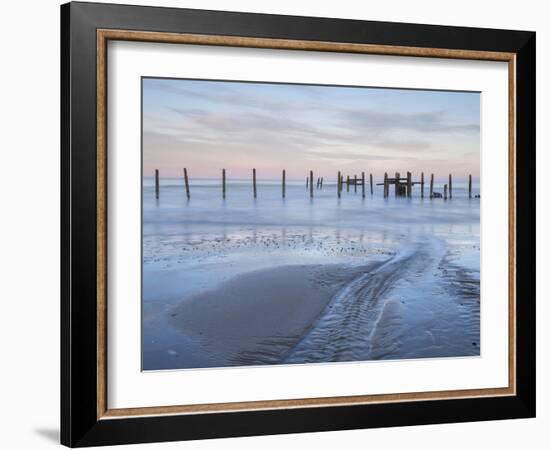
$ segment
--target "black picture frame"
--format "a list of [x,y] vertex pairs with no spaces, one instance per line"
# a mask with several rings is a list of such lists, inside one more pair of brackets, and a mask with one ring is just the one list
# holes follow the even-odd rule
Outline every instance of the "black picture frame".
[[[318,18],[75,2],[61,5],[61,395],[61,443],[71,447],[321,431],[534,417],[536,408],[535,389],[535,178],[535,32]],[[97,360],[97,227],[96,50],[98,29],[132,30],[331,42],[506,52],[516,53],[516,237],[516,395],[510,396],[332,406],[221,413],[148,416],[109,419],[97,418]]]

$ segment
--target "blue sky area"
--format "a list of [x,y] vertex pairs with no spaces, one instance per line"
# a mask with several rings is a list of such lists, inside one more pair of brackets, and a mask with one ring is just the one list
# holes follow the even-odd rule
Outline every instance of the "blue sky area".
[[194,177],[218,178],[222,167],[227,169],[228,178],[244,178],[249,176],[252,167],[256,167],[259,179],[277,179],[284,167],[289,179],[303,179],[310,169],[330,180],[340,170],[345,173],[372,172],[378,179],[386,171],[390,173],[412,171],[414,175],[422,171],[444,177],[451,171],[457,180],[466,179],[469,173],[478,179],[480,162],[480,93],[369,88],[365,87],[344,87],[143,78],[143,176],[150,176],[156,168],[165,176],[180,176],[183,167],[187,167]]

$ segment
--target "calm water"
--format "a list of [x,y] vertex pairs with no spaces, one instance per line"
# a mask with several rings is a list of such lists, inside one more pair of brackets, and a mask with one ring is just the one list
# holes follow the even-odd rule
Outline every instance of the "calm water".
[[[314,189],[314,199],[310,198],[303,182],[287,182],[286,199],[282,198],[280,181],[258,182],[256,199],[253,198],[252,182],[248,181],[227,181],[226,200],[222,199],[221,182],[211,180],[194,180],[190,182],[191,200],[186,199],[183,179],[161,179],[160,200],[155,199],[153,178],[145,178],[143,189],[143,237],[166,235],[185,235],[202,234],[209,228],[222,232],[250,227],[310,227],[316,229],[329,228],[383,230],[389,232],[407,230],[418,227],[440,229],[456,227],[467,227],[470,232],[479,233],[479,199],[468,199],[467,184],[453,183],[453,198],[451,202],[438,199],[420,198],[420,186],[413,187],[413,198],[395,198],[392,189],[388,199],[383,199],[382,186],[374,186],[374,196],[370,195],[368,183],[364,200],[361,194],[361,186],[357,186],[357,194],[352,186],[349,193],[343,190],[340,200],[336,194],[336,184],[325,182],[323,189]],[[434,190],[443,193],[443,187],[436,185]],[[478,194],[479,188],[474,185],[473,192]],[[426,184],[425,193],[427,197],[429,185]]]

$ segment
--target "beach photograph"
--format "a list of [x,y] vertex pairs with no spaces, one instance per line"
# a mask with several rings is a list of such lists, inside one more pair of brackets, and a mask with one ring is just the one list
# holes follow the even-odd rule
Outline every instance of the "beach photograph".
[[142,77],[142,371],[296,364],[349,363],[426,358],[480,357],[482,349],[480,334],[480,92],[455,91]]

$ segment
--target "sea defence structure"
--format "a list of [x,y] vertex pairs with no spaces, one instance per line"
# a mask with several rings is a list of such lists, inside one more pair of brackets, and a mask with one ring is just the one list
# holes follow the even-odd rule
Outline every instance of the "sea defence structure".
[[[383,181],[375,184],[383,187],[382,194],[385,199],[390,198],[392,191],[394,197],[404,197],[409,198],[413,197],[413,186],[420,186],[419,198],[424,199],[425,182],[424,171],[420,175],[420,180],[414,181],[412,173],[408,170],[405,176],[401,176],[400,172],[395,172],[394,177],[390,177],[385,171]],[[350,187],[353,187],[353,194],[357,194],[357,187],[361,186],[361,198],[365,200],[367,192],[367,182],[366,173],[362,171],[360,177],[356,174],[344,176],[342,172],[338,170],[335,184],[337,198],[341,199],[346,184],[346,193],[350,193]],[[434,190],[434,175],[433,172],[430,176],[429,199],[440,198],[450,201],[453,197],[453,179],[452,174],[448,174],[448,182],[443,185],[443,194]],[[191,200],[191,184],[188,169],[183,169],[185,191],[186,199]],[[310,170],[306,178],[306,190],[309,194],[310,198],[314,198],[314,189],[313,185],[314,171]],[[226,170],[224,167],[221,171],[221,185],[222,197],[225,201],[228,192]],[[155,188],[155,198],[159,201],[161,192],[160,185],[160,170],[156,168],[154,172]],[[287,185],[286,170],[282,169],[281,192],[283,200],[287,197]],[[252,168],[252,194],[254,199],[258,197],[256,168]],[[480,199],[480,194],[472,194],[472,175],[468,174],[468,198]],[[316,190],[322,190],[326,187],[324,176],[318,176],[316,180]],[[374,187],[373,174],[370,173],[368,179],[370,196],[374,196]]]

